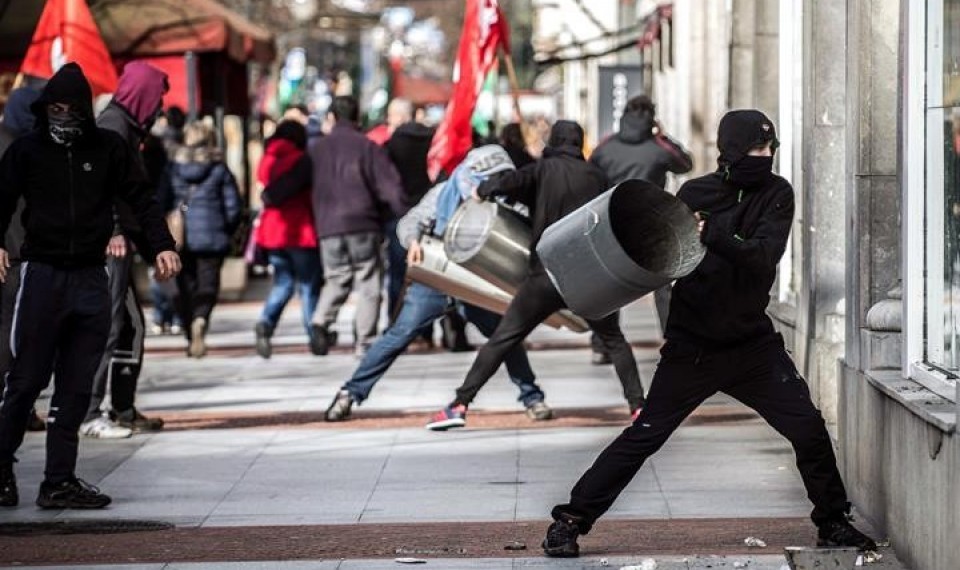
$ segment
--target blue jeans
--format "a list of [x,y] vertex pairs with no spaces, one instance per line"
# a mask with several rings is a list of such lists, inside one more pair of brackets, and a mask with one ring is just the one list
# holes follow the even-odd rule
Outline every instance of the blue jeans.
[[266,300],[260,319],[272,331],[276,326],[285,307],[294,294],[296,285],[299,285],[303,325],[309,337],[312,316],[316,307],[323,278],[323,274],[319,250],[312,248],[290,248],[286,249],[269,250],[267,256],[269,264],[273,267],[273,286]]
[[149,289],[154,308],[152,322],[157,325],[181,325],[181,319],[175,305],[175,295],[176,285],[173,281],[162,283],[158,282],[153,276],[151,271]]
[[[414,283],[407,290],[403,305],[397,319],[369,349],[351,378],[342,388],[348,391],[357,403],[364,401],[394,361],[418,335],[418,331],[442,316],[447,309],[449,302],[447,296],[422,284]],[[527,407],[544,399],[544,394],[535,381],[535,376],[530,366],[525,350],[521,344],[507,354],[504,363],[511,379],[521,391],[518,400]],[[485,337],[493,333],[500,319],[500,315],[469,305],[462,305],[465,318],[476,326]]]

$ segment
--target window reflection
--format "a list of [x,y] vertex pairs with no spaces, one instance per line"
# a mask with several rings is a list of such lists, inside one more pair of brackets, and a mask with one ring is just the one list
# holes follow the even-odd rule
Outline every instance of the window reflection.
[[949,107],[960,106],[960,0],[943,0],[943,32],[944,36],[943,51],[943,105]]
[[[944,290],[945,296],[943,308],[944,342],[943,353],[945,361],[942,365],[954,371],[960,370],[960,106],[956,106],[944,113],[948,119],[945,125],[944,190],[945,235],[944,252]],[[956,55],[960,58],[960,46]],[[960,18],[955,25],[960,26]]]

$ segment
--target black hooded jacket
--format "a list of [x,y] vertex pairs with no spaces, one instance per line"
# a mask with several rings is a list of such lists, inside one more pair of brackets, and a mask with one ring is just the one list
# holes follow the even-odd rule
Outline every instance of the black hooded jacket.
[[[145,242],[137,244],[142,255],[151,260],[159,251],[174,250],[174,243],[166,226],[160,207],[142,182],[126,142],[114,132],[97,128],[93,118],[91,89],[79,66],[68,62],[50,79],[39,98],[31,107],[37,120],[37,128],[12,144],[0,163],[0,235],[5,233],[20,197],[24,197],[25,205],[22,221],[27,233],[20,253],[24,260],[42,262],[61,267],[82,267],[104,264],[106,246],[113,232],[113,202],[118,198],[130,204],[144,230]],[[69,146],[55,143],[49,135],[46,106],[54,102],[69,103],[83,115],[83,134]]]
[[427,156],[434,134],[434,129],[412,121],[399,126],[385,145],[388,154],[400,175],[403,188],[409,204],[417,204],[432,186],[427,169]]
[[721,154],[720,171],[687,181],[676,196],[707,220],[700,238],[707,250],[706,256],[694,272],[675,282],[665,334],[667,339],[710,350],[732,346],[774,333],[774,328],[766,312],[777,271],[777,264],[784,253],[794,214],[794,192],[789,182],[771,172],[765,181],[752,188],[738,187],[729,181],[728,168],[735,169],[752,145],[765,140],[775,140],[771,122],[758,112],[747,122],[721,122],[719,137]]
[[533,240],[531,245],[530,267],[532,271],[544,271],[535,251],[536,245],[547,227],[607,190],[610,184],[602,171],[585,160],[582,153],[583,131],[576,123],[569,121],[558,121],[554,126],[542,159],[523,168],[492,177],[478,187],[477,192],[480,197],[504,196],[527,205],[531,211]]
[[693,165],[691,156],[680,144],[664,135],[654,135],[653,130],[654,124],[653,117],[648,114],[628,113],[622,117],[619,133],[602,142],[594,151],[589,161],[602,169],[615,185],[630,179],[643,179],[664,188],[667,172],[681,174],[689,172]]

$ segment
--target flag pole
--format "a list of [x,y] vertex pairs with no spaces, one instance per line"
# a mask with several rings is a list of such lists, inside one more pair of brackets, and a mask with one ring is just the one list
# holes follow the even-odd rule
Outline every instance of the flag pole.
[[511,54],[507,53],[503,53],[504,60],[506,67],[512,95],[514,112],[516,116],[516,120],[522,125],[524,124],[523,117],[521,113],[519,102],[519,85]]
[[534,136],[531,128],[524,120],[519,103],[519,84],[511,54],[503,52],[503,54],[511,90],[514,112],[516,116],[516,120],[520,126],[523,138],[528,148]]

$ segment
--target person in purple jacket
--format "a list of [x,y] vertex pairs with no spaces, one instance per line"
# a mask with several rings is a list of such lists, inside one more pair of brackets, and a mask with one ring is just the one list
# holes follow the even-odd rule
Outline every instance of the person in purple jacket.
[[335,125],[329,135],[310,142],[307,152],[287,173],[268,185],[261,196],[265,205],[276,206],[306,188],[311,188],[313,208],[325,279],[311,327],[310,347],[315,355],[325,355],[337,338],[331,328],[350,291],[359,296],[355,323],[357,352],[361,355],[377,336],[383,276],[382,246],[384,238],[382,227],[387,220],[401,217],[409,208],[400,177],[385,150],[368,139],[358,128],[359,106],[355,97],[341,96],[333,100],[329,113]]

